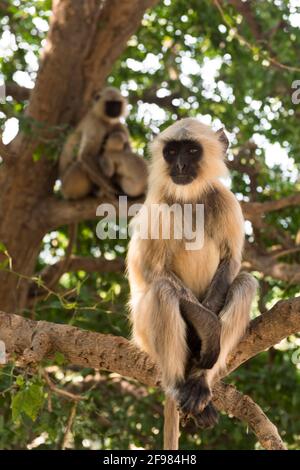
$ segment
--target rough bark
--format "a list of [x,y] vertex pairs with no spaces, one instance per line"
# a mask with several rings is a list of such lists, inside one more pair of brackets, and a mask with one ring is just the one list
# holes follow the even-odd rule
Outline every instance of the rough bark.
[[215,387],[213,400],[215,405],[219,410],[223,410],[228,414],[233,416],[247,423],[256,436],[263,448],[269,450],[287,450],[280,436],[276,427],[267,417],[261,409],[250,397],[239,392],[236,388],[229,384],[225,384],[221,382]]
[[[57,174],[56,163],[44,153],[49,149],[50,142],[61,137],[61,133],[68,126],[76,123],[86,108],[93,90],[102,86],[114,63],[126,46],[126,41],[134,33],[140,22],[146,8],[153,6],[158,0],[129,0],[104,2],[99,0],[55,0],[45,46],[40,59],[40,66],[34,89],[31,91],[26,116],[31,125],[31,134],[19,134],[11,145],[15,158],[8,154],[0,168],[1,193],[0,198],[0,240],[4,244],[11,259],[13,271],[27,277],[33,274],[42,239],[48,229],[47,222],[47,203],[53,194],[53,188]],[[0,307],[7,311],[21,312],[26,302],[28,291],[28,282],[16,274],[2,270],[0,274]],[[41,155],[38,161],[34,161],[33,157],[37,152]],[[54,226],[59,226],[63,219],[58,219]],[[0,253],[0,262],[6,257]],[[2,153],[7,150],[1,145]]]
[[237,347],[234,353],[228,361],[228,372],[230,372],[255,355],[271,347],[290,335],[300,331],[300,296],[293,299],[279,301],[268,311],[251,321],[248,331]]
[[[52,357],[56,351],[61,352],[69,363],[78,366],[109,370],[135,379],[147,385],[156,386],[160,385],[160,373],[158,368],[146,355],[138,350],[124,338],[86,331],[70,326],[41,321],[37,322],[12,314],[0,313],[0,340],[4,341],[8,355],[8,359],[18,359],[20,364],[24,366],[41,361],[44,357]],[[228,373],[251,357],[277,343],[285,337],[300,330],[300,297],[291,300],[279,302],[269,311],[251,322],[249,330],[230,358],[228,365]],[[214,388],[214,401],[217,407],[238,418],[246,421],[255,433],[262,446],[268,449],[283,449],[284,445],[279,436],[276,428],[268,419],[262,411],[249,397],[245,397],[233,387],[219,382]]]

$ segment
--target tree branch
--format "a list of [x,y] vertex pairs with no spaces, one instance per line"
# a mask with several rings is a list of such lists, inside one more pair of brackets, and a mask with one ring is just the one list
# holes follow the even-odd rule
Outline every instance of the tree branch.
[[140,100],[146,103],[153,103],[163,108],[169,109],[174,112],[178,112],[178,107],[174,106],[173,101],[175,99],[182,98],[182,93],[178,91],[179,92],[174,92],[166,96],[162,97],[157,97],[157,87],[151,87],[146,89],[141,93],[131,93],[130,98],[130,104],[136,104]]
[[[39,121],[46,122],[48,126],[78,122],[83,113],[86,109],[94,91],[102,87],[116,60],[126,47],[127,41],[138,27],[146,9],[155,5],[158,0],[111,0],[106,2],[91,0],[56,0],[53,4],[53,8],[50,26],[42,56],[35,87],[32,91],[27,113],[31,117]],[[70,37],[72,40],[72,54],[68,54]]]
[[[16,357],[23,362],[24,350],[26,359],[25,364],[36,361],[40,361],[44,357],[52,357],[56,351],[61,352],[69,363],[79,366],[113,371],[125,376],[131,377],[147,385],[156,386],[160,384],[160,374],[157,367],[146,354],[142,353],[124,338],[81,330],[70,326],[41,321],[37,322],[12,314],[0,313],[0,340],[4,341],[10,359]],[[279,302],[269,311],[252,321],[248,331],[229,360],[227,373],[237,368],[240,364],[288,336],[300,330],[300,298]],[[215,384],[214,393],[217,406],[239,417],[243,417],[256,433],[259,426],[261,433],[258,437],[263,446],[270,448],[283,448],[278,440],[278,435],[258,406],[245,396],[237,407],[232,403],[233,398],[241,400],[241,395],[227,387],[228,398],[224,392],[224,384]],[[46,338],[47,347],[41,349],[41,341],[32,342],[32,338]],[[226,403],[222,402],[222,396]]]
[[[245,16],[251,31],[255,38],[258,43],[260,43],[265,39],[249,5],[245,6],[246,2],[242,2],[241,0],[228,0],[228,2],[234,5],[242,16],[246,15]],[[248,41],[245,37],[241,35],[236,25],[233,27],[232,21],[228,21],[225,12],[222,7],[220,3],[224,3],[224,0],[213,0],[215,5],[219,12],[224,22],[231,30],[240,43],[252,52],[254,48],[254,45]],[[269,43],[265,44],[265,50],[268,54],[267,58],[272,67],[281,70],[286,70],[294,72],[299,72],[300,70],[298,67],[288,65],[279,61],[273,51]],[[258,51],[257,53],[262,59],[263,57],[262,53]]]
[[53,290],[63,274],[67,272],[74,272],[82,270],[88,273],[96,272],[101,273],[120,272],[124,271],[125,267],[124,259],[118,258],[112,260],[108,260],[102,257],[100,258],[96,258],[80,256],[73,256],[69,258],[67,264],[65,258],[52,265],[47,265],[43,271],[39,274],[37,274],[33,277],[40,277],[40,282],[32,281],[32,285],[30,286],[27,306],[32,305],[38,300],[41,300],[49,296],[50,291],[54,291]]
[[253,219],[255,220],[257,217],[269,212],[283,209],[287,207],[298,207],[300,204],[300,192],[296,192],[296,193],[286,197],[277,200],[273,200],[262,202],[246,202],[242,201],[241,204],[242,208],[245,218],[251,221]]
[[[116,209],[116,213],[118,213],[119,206],[117,198],[111,198],[108,196],[101,198],[90,197],[76,201],[72,201],[60,200],[55,197],[50,197],[43,202],[41,204],[37,210],[37,214],[35,216],[41,225],[41,226],[45,227],[46,232],[67,224],[78,223],[87,220],[96,220],[96,211],[99,205],[104,204],[110,204]],[[135,204],[141,204],[144,200],[143,198],[131,199],[127,198],[128,208]]]
[[[105,203],[111,203],[114,207],[118,208],[118,199],[105,196],[105,198],[99,198],[91,197],[76,201],[72,201],[60,200],[55,197],[48,197],[39,207],[36,215],[39,219],[41,224],[49,229],[53,229],[65,224],[75,223],[91,219],[95,219],[96,215],[96,210],[99,205]],[[265,213],[283,209],[287,207],[296,207],[300,205],[300,193],[296,193],[281,199],[263,202],[248,202],[242,201],[240,202],[245,219],[255,222],[262,217]],[[143,203],[144,198],[132,199],[128,199],[128,207],[136,203]]]
[[14,82],[10,82],[6,83],[6,95],[8,96],[12,96],[13,99],[17,101],[21,101],[28,100],[30,96],[32,89],[22,86],[21,86]]
[[81,256],[72,256],[69,260],[68,266],[66,266],[62,272],[61,269],[64,264],[64,260],[60,260],[53,265],[49,265],[40,273],[43,283],[48,284],[48,280],[53,278],[57,271],[62,275],[66,272],[74,272],[82,270],[88,273],[98,272],[101,273],[120,272],[124,271],[125,266],[123,258],[118,258],[110,260],[105,259],[104,257],[96,258]]
[[0,134],[0,156],[4,162],[8,164],[12,163],[15,158],[15,153],[11,150],[10,145],[6,145],[2,142],[2,138]]
[[278,343],[283,339],[290,335],[300,331],[300,297],[296,297],[288,300],[283,300],[278,302],[268,311],[251,321],[250,326],[246,334],[229,359],[228,363],[228,367],[226,375],[254,356],[263,351]]
[[272,423],[261,409],[250,397],[239,392],[234,386],[227,384],[221,382],[215,387],[213,401],[216,407],[226,412],[227,414],[232,415],[241,420],[246,421],[249,426],[258,439],[263,448],[270,450],[287,450],[281,438],[275,425]]
[[299,247],[288,250],[280,251],[276,257],[271,253],[261,253],[251,244],[247,244],[246,247],[243,266],[249,271],[257,271],[261,272],[265,275],[270,276],[275,279],[281,280],[293,285],[296,285],[300,283],[300,266],[297,262],[291,264],[283,262],[278,262],[276,258],[294,252],[299,251]]
[[250,2],[243,2],[239,0],[228,0],[228,4],[229,3],[234,6],[239,13],[243,16],[247,23],[255,39],[260,42],[264,41],[265,39],[263,32],[260,25],[254,15],[251,7]]
[[124,50],[131,35],[135,32],[139,25],[146,9],[153,7],[158,3],[158,0],[122,0],[122,3],[118,0],[111,0],[104,5],[99,21],[100,27],[98,26],[93,39],[86,50],[84,74],[86,81],[85,100],[85,105],[87,104],[94,91],[103,86],[105,79],[111,71],[112,66]]

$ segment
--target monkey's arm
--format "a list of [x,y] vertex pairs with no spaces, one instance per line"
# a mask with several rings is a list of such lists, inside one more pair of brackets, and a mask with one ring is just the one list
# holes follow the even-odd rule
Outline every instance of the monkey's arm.
[[221,260],[214,276],[202,302],[203,305],[218,315],[225,304],[227,293],[232,283],[240,270],[244,237],[244,222],[240,206],[231,192],[224,190],[226,201],[226,208],[219,218],[216,222],[216,232],[220,234],[219,243],[221,248],[220,251]]
[[217,270],[202,302],[202,305],[218,315],[223,307],[224,306],[228,290],[239,271],[240,267],[240,263],[233,258],[229,256],[220,262]]
[[209,369],[213,366],[217,359],[220,351],[220,322],[213,310],[199,302],[192,292],[182,282],[173,272],[168,273],[168,278],[175,286],[179,300],[180,312],[187,324],[193,328],[201,342],[201,350],[195,351],[191,351],[196,355],[198,368]]
[[116,165],[115,167],[116,169],[117,180],[119,185],[122,189],[124,193],[132,197],[136,197],[141,195],[145,193],[147,186],[147,181],[148,177],[147,166],[145,162],[142,158],[131,151],[126,151],[115,155]]

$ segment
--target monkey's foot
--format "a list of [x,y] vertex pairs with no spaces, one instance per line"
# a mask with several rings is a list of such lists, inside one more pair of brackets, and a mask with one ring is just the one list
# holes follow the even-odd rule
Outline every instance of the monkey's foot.
[[211,391],[207,383],[205,375],[200,376],[188,378],[186,382],[179,386],[178,391],[178,401],[181,409],[184,414],[190,414],[194,416],[197,415],[203,411],[210,401],[212,396]]
[[209,403],[200,414],[193,415],[194,422],[195,420],[196,425],[203,429],[209,429],[214,427],[218,422],[219,416],[217,411],[212,403]]

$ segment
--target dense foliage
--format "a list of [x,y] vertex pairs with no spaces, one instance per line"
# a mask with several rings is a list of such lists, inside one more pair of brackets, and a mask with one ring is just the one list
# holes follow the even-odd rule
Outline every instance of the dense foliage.
[[[251,2],[256,28],[228,2],[212,2],[208,0],[164,0],[154,9],[146,13],[139,31],[130,40],[126,50],[115,66],[108,81],[128,94],[131,109],[128,121],[134,147],[147,158],[147,143],[153,134],[179,117],[200,116],[217,127],[222,123],[230,133],[232,143],[229,158],[232,176],[231,185],[240,200],[255,201],[279,199],[299,189],[300,138],[298,125],[300,106],[292,102],[292,83],[300,78],[299,57],[300,44],[299,21],[300,13],[296,2],[284,0]],[[25,372],[14,365],[0,368],[0,449],[41,448],[55,449],[63,447],[106,449],[155,448],[161,444],[159,433],[162,427],[162,393],[113,374],[73,368],[64,365],[64,357],[57,355],[55,360]],[[123,273],[91,274],[80,272],[65,274],[61,279],[58,291],[32,306],[25,314],[32,318],[72,324],[86,329],[126,336],[129,332],[126,314],[128,286]],[[283,438],[291,449],[300,449],[299,338],[291,337],[272,350],[262,354],[235,372],[230,379],[259,404],[277,426]],[[51,1],[10,0],[0,2],[0,71],[6,83],[14,81],[21,85],[33,86],[38,66],[38,57],[46,35],[51,6]],[[182,431],[181,448],[246,449],[257,447],[256,439],[244,424],[224,415],[214,430],[199,432],[191,423]],[[282,241],[282,233],[295,243],[300,223],[300,208],[294,208],[266,215],[267,225],[259,230],[247,225],[248,241],[262,250],[276,249]],[[74,253],[83,256],[104,256],[108,259],[126,255],[126,240],[99,241],[95,234],[96,221],[80,225]],[[277,300],[298,295],[299,285],[272,278],[262,272],[255,272],[263,288],[254,315],[263,311]],[[45,237],[36,271],[64,256],[68,242],[68,229],[63,228]],[[22,130],[33,132],[23,114],[27,102],[8,98],[5,104],[1,104],[0,121],[6,135],[17,122]],[[287,263],[300,263],[299,252],[282,258]],[[60,393],[62,389],[71,392],[67,398]],[[61,142],[55,142],[57,154]]]

